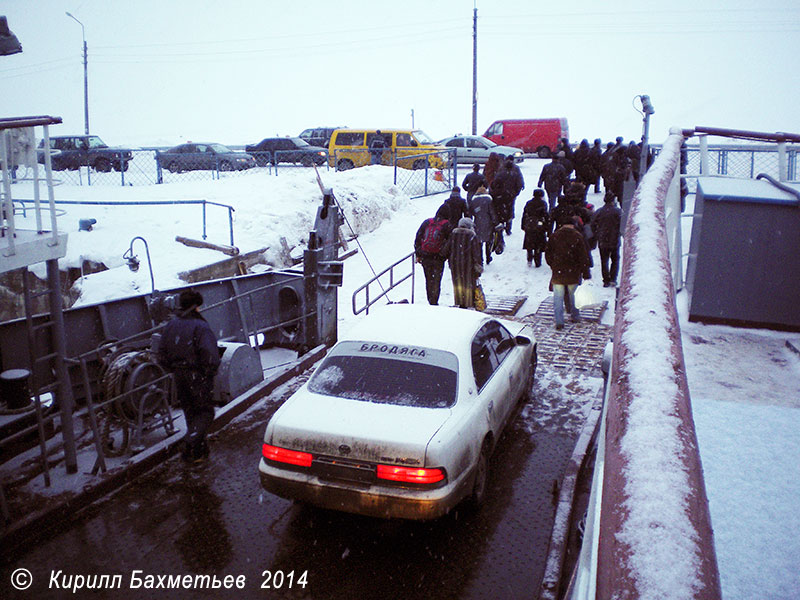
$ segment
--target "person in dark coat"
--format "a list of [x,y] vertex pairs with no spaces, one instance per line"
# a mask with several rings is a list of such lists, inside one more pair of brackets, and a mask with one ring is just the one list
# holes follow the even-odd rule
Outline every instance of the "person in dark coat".
[[570,181],[564,188],[564,195],[568,203],[576,207],[585,205],[586,201],[586,186],[582,183],[578,181]]
[[594,174],[591,165],[590,147],[587,139],[583,139],[573,154],[575,166],[576,180],[581,183],[588,189],[590,185],[594,183]]
[[624,183],[630,174],[630,164],[626,154],[626,149],[624,146],[614,149],[609,161],[606,164],[603,176],[606,189],[606,195],[610,194],[621,202],[622,200]]
[[450,214],[446,204],[442,204],[437,211],[435,217],[423,221],[416,234],[414,245],[417,262],[422,265],[426,283],[426,292],[429,304],[438,305],[441,288],[441,281],[447,254],[448,242],[452,229],[449,219]]
[[486,185],[487,189],[491,189],[491,185],[495,176],[501,165],[500,155],[498,153],[492,152],[489,157],[484,167],[483,175],[486,180]]
[[[546,247],[545,258],[552,270],[551,283],[553,294],[556,329],[563,329],[564,323],[564,300],[567,293],[574,301],[574,293],[583,278],[590,278],[589,257],[583,237],[577,230],[573,224],[569,223],[560,227],[551,235]],[[577,323],[580,319],[580,312],[573,300],[571,308],[572,321]]]
[[383,154],[386,147],[386,142],[380,130],[377,130],[369,145],[369,149],[371,156],[371,163],[374,165],[378,165],[383,163]]
[[513,158],[507,158],[502,167],[495,176],[491,186],[490,191],[495,202],[495,207],[499,221],[504,224],[505,230],[509,236],[511,233],[511,228],[514,216],[514,209],[516,198],[524,187],[524,179],[518,166],[514,163]]
[[543,168],[536,187],[541,187],[544,183],[544,188],[547,193],[550,211],[552,211],[556,205],[559,196],[564,186],[568,182],[568,178],[565,169],[559,162],[557,157],[553,156],[551,163],[546,164]]
[[213,393],[214,378],[220,364],[220,355],[215,334],[198,309],[203,303],[203,295],[193,290],[186,290],[179,294],[179,312],[163,328],[157,354],[157,362],[174,375],[177,397],[185,416],[187,433],[184,438],[182,456],[187,461],[201,462],[208,457],[209,451],[205,440],[207,431],[214,418]]
[[549,229],[549,216],[547,203],[544,199],[544,190],[536,189],[531,200],[526,203],[523,211],[521,227],[525,233],[523,247],[527,253],[527,261],[529,268],[533,260],[537,268],[541,266],[541,259],[547,243],[547,233]]
[[452,277],[454,292],[454,304],[463,308],[472,308],[474,304],[475,285],[478,278],[483,271],[483,266],[480,242],[474,229],[473,221],[465,217],[460,220],[459,225],[451,234],[449,241],[449,264]]
[[551,231],[557,229],[562,226],[569,223],[574,223],[575,209],[573,205],[568,202],[565,196],[562,195],[558,197],[558,204],[550,211],[550,225]]
[[594,186],[594,193],[599,193],[599,187],[602,168],[602,157],[603,151],[601,138],[595,139],[592,147],[589,151],[589,168],[593,178],[592,182]]
[[492,259],[493,242],[495,233],[495,228],[498,222],[491,197],[484,186],[480,186],[471,200],[468,201],[468,207],[470,214],[473,219],[476,233],[480,242],[485,246],[486,264],[490,263]]
[[452,191],[450,197],[445,202],[449,211],[449,219],[452,230],[456,227],[461,218],[465,216],[469,216],[468,207],[466,201],[460,196],[461,189],[457,186],[455,186]]
[[638,144],[633,141],[630,141],[626,150],[626,156],[629,162],[631,174],[633,177],[638,183],[642,148],[641,143]]
[[615,287],[618,271],[619,249],[621,218],[621,210],[616,204],[613,196],[607,195],[604,200],[604,206],[595,212],[591,222],[591,227],[600,252],[601,269],[604,287]]
[[610,173],[612,172],[609,166],[613,159],[613,152],[616,145],[612,142],[608,142],[604,151],[601,156],[600,169],[600,175],[603,180],[604,190],[609,191],[610,180],[608,178]]
[[465,176],[461,186],[467,193],[466,199],[468,203],[476,193],[479,187],[483,186],[488,189],[488,184],[484,175],[480,171],[480,165],[475,164],[472,171]]

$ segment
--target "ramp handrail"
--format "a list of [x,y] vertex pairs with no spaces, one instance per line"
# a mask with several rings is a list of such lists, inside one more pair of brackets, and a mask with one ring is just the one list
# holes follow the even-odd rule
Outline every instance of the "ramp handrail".
[[[364,310],[368,315],[369,307],[376,303],[380,299],[387,296],[388,292],[395,288],[406,280],[411,279],[411,287],[410,302],[414,304],[414,291],[415,269],[416,260],[414,251],[396,261],[355,290],[352,296],[352,307],[354,315],[358,315]],[[395,280],[394,269],[409,259],[411,260],[410,273],[403,275],[400,279]],[[381,288],[381,292],[373,299],[370,298],[370,285],[377,281]],[[357,309],[357,295],[363,291],[365,292],[365,305]],[[380,284],[379,279],[388,272],[389,274],[389,283],[387,288]]]
[[683,135],[675,130],[664,144],[663,149],[635,192],[625,233],[623,270],[615,322],[613,369],[607,411],[597,574],[596,598],[609,598],[720,599],[721,591],[710,516],[692,413],[671,275],[664,214],[664,200],[678,166]]

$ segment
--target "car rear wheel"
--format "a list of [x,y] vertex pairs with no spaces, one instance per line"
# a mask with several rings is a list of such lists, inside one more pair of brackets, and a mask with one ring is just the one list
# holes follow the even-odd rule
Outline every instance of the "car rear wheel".
[[412,168],[415,170],[419,170],[424,169],[427,165],[426,161],[423,159],[418,159],[413,162]]
[[471,494],[468,499],[468,505],[473,509],[478,509],[484,502],[487,494],[489,471],[489,446],[488,441],[484,441],[475,469],[475,475],[474,482]]
[[537,153],[538,157],[543,158],[550,158],[551,154],[551,152],[550,148],[546,146],[541,146],[543,147],[538,148]]
[[94,167],[96,171],[105,173],[111,171],[111,164],[109,160],[100,158],[96,161]]
[[348,159],[340,159],[337,164],[337,170],[339,171],[348,170],[354,168],[354,165],[352,161]]

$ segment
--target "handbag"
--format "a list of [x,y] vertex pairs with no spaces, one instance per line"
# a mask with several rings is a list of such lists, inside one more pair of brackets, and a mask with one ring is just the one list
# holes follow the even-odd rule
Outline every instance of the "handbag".
[[480,281],[476,279],[474,290],[474,308],[479,311],[483,312],[486,308],[486,299]]

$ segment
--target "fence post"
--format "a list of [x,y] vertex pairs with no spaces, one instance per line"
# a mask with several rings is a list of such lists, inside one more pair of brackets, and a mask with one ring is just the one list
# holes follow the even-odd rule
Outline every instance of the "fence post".
[[779,170],[778,177],[779,181],[784,182],[788,179],[787,163],[786,142],[784,141],[778,141],[778,164]]
[[119,166],[121,177],[121,184],[123,188],[125,185],[125,172],[126,164],[123,158],[123,152],[118,153]]
[[207,200],[203,199],[202,206],[202,214],[203,232],[202,236],[204,240],[207,239],[207,232],[206,225],[207,221],[206,216],[206,201]]
[[705,135],[699,135],[700,157],[700,175],[709,175],[708,149],[708,137]]
[[160,159],[160,151],[156,148],[156,163],[157,179],[156,177],[157,184],[163,184],[163,176],[162,167]]

